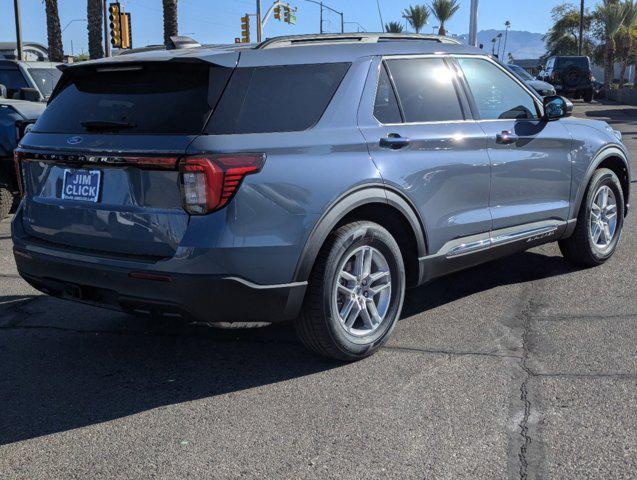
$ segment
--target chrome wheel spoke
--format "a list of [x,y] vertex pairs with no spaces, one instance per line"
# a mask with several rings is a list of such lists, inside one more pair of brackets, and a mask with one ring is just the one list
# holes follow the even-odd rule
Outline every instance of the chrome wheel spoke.
[[596,243],[600,240],[599,239],[601,233],[601,229],[599,225],[600,224],[595,223],[594,227],[593,225],[592,233],[591,233],[594,243]]
[[380,251],[373,247],[366,245],[356,249],[340,262],[338,273],[333,292],[333,314],[338,317],[342,326],[348,334],[356,336],[368,335],[377,330],[384,320],[390,307],[392,280],[388,262]]
[[617,226],[618,209],[615,195],[612,189],[606,185],[602,185],[595,194],[594,199],[591,205],[591,211],[589,233],[594,246],[599,249],[606,249],[611,245],[616,232]]

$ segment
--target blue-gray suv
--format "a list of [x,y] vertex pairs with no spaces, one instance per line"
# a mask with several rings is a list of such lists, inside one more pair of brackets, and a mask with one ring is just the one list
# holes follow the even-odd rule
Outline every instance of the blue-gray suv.
[[204,47],[144,52],[66,66],[48,106],[15,153],[24,196],[12,224],[15,260],[21,276],[38,290],[55,296],[136,313],[210,321],[269,322],[293,321],[302,341],[316,353],[349,361],[370,355],[387,341],[400,315],[406,289],[436,277],[544,243],[557,241],[566,259],[584,267],[601,264],[615,252],[628,206],[630,179],[628,155],[620,134],[603,122],[569,118],[573,105],[560,96],[541,98],[501,64],[478,50],[441,37],[366,35],[280,37],[249,47]]

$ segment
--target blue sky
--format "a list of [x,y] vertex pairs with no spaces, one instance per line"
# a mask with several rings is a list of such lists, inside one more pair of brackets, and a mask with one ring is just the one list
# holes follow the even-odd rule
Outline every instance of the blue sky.
[[[179,0],[180,33],[189,35],[203,43],[231,43],[240,33],[240,17],[246,13],[254,13],[256,0]],[[563,0],[480,0],[479,19],[479,29],[500,29],[506,20],[511,20],[513,29],[544,33],[550,25],[550,10]],[[119,0],[125,10],[132,14],[134,47],[162,42],[162,25],[161,0]],[[72,20],[86,18],[86,0],[58,0],[62,27],[65,52],[77,54],[87,50],[86,22]],[[289,0],[290,4],[298,7],[297,25],[293,26],[272,20],[266,25],[265,36],[307,33],[317,33],[319,29],[319,7],[304,0]],[[381,25],[375,0],[324,0],[325,4],[344,12],[346,22],[359,22],[367,31],[378,31]],[[46,44],[46,19],[42,0],[21,0],[23,35],[24,41],[38,41]],[[15,40],[12,1],[2,0],[0,8],[0,41]],[[401,20],[401,11],[410,4],[423,3],[419,0],[379,0],[384,21]],[[461,0],[461,8],[448,25],[450,33],[468,33],[470,0]],[[326,11],[324,27],[326,31],[337,31],[340,27],[340,18]],[[265,12],[273,0],[261,0]],[[431,32],[430,28],[436,25],[433,17],[424,32]],[[353,31],[358,27],[354,24],[347,24],[345,29]],[[593,7],[597,0],[587,0],[587,6]]]

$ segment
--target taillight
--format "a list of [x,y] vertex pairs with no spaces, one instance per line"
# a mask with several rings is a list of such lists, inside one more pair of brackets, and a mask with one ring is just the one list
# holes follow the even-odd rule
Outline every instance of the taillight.
[[211,155],[203,157],[186,157],[180,161],[180,178],[183,206],[185,210],[191,214],[198,215],[206,214],[224,207],[238,190],[243,179],[247,175],[259,172],[262,168],[265,161],[265,154],[260,153],[256,154],[227,154]]
[[16,175],[16,179],[19,191],[21,197],[24,195],[25,189],[22,172],[21,163],[21,153],[14,149],[14,163]]

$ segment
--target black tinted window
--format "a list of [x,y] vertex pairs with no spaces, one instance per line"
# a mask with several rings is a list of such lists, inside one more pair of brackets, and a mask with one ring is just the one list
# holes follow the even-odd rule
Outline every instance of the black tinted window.
[[94,129],[111,132],[142,134],[200,134],[210,113],[209,82],[226,82],[228,69],[190,64],[146,65],[136,70],[129,70],[76,73],[66,81],[60,92],[55,96],[34,126],[34,131],[57,133],[81,133]]
[[402,105],[406,122],[447,121],[460,120],[464,118],[455,87],[453,70],[449,69],[442,58],[420,58],[418,59],[394,59],[387,62],[396,86],[398,96]]
[[7,89],[7,94],[8,98],[13,98],[14,94],[18,92],[20,88],[24,88],[29,87],[21,72],[17,69],[0,69],[0,84],[3,84]]
[[556,61],[556,68],[564,69],[572,66],[583,69],[590,69],[589,61],[588,57],[558,57]]
[[460,58],[459,61],[474,98],[481,119],[517,119],[538,118],[537,108],[532,96],[506,73],[488,60],[477,58]]
[[384,66],[381,66],[380,74],[376,94],[374,110],[374,115],[376,119],[385,124],[392,123],[401,123],[402,120],[397,100],[386,70]]
[[207,128],[207,132],[213,134],[233,134],[299,131],[312,127],[321,117],[349,67],[348,63],[314,64],[241,68],[235,70]]

